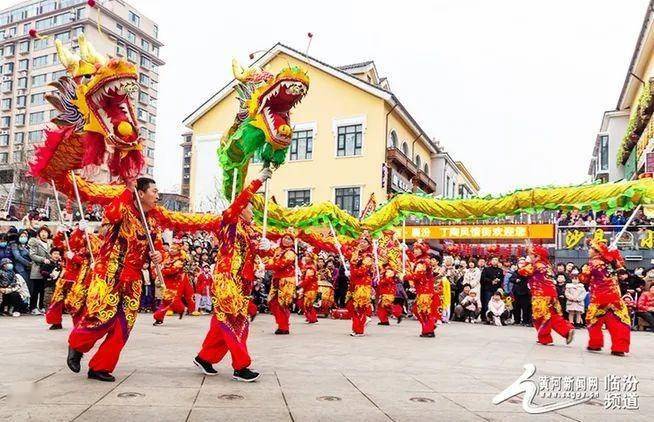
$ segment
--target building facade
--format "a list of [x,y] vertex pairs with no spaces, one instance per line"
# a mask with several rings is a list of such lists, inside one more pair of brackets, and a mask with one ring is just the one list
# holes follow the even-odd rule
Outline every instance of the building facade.
[[[53,90],[49,83],[64,75],[65,71],[58,58],[54,44],[56,38],[73,50],[77,49],[77,36],[83,32],[98,52],[115,57],[123,57],[137,65],[141,89],[133,100],[141,128],[141,136],[145,139],[144,152],[146,163],[144,173],[152,175],[154,166],[154,150],[156,127],[159,69],[164,63],[159,57],[159,51],[162,44],[159,40],[157,25],[126,2],[119,0],[107,0],[90,7],[85,0],[44,0],[40,1],[25,1],[0,12],[0,62],[2,77],[0,89],[0,184],[11,184],[29,161],[35,147],[41,143],[44,126],[55,114],[55,110],[45,99],[45,94]],[[28,34],[34,28],[42,38],[32,39]],[[99,21],[101,32],[97,31]]]
[[193,148],[192,147],[192,138],[193,140],[192,132],[187,132],[182,135],[182,142],[180,146],[182,147],[182,174],[181,187],[180,191],[183,196],[190,197],[190,191],[191,165]]
[[[308,94],[290,114],[294,132],[287,162],[276,171],[270,183],[270,193],[280,205],[291,207],[327,201],[333,202],[358,217],[372,196],[379,205],[394,193],[415,191],[433,194],[437,192],[437,184],[433,177],[432,156],[440,151],[391,91],[388,79],[380,77],[374,62],[370,61],[337,67],[328,64],[281,44],[277,44],[252,63],[258,66],[266,66],[273,74],[289,64],[300,66],[307,70],[311,80]],[[215,153],[222,137],[233,121],[237,108],[233,80],[186,118],[183,123],[193,131],[190,185],[191,209],[198,211],[210,210],[221,203],[217,190],[222,180]],[[262,164],[254,162],[250,165],[249,178],[255,177]]]
[[459,171],[458,173],[457,186],[456,190],[457,192],[457,196],[463,198],[468,198],[473,197],[479,195],[480,187],[476,180],[466,166],[460,161],[456,161],[456,165]]
[[641,28],[615,109],[604,113],[601,126],[595,140],[588,172],[591,180],[604,181],[631,180],[646,172],[654,172],[654,119],[651,118],[654,111],[654,1],[650,0]]

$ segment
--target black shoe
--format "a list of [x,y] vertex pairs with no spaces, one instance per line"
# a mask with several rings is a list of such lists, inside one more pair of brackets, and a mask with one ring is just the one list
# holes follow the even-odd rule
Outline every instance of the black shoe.
[[153,322],[153,326],[158,326],[163,324],[163,321],[161,320],[156,320]]
[[624,357],[625,356],[625,352],[613,351],[612,350],[611,355]]
[[378,322],[378,324],[376,325],[387,326],[391,324],[388,322]]
[[81,358],[83,357],[83,353],[77,351],[70,347],[69,346],[67,360],[67,365],[72,372],[79,373],[80,371],[80,366]]
[[597,348],[587,347],[588,352],[589,351],[598,352],[602,350],[602,348]]
[[575,330],[573,329],[571,329],[568,334],[566,338],[566,344],[570,344],[573,340],[575,334]]
[[420,335],[420,337],[427,338],[431,338],[435,337],[435,333],[433,332],[429,332],[431,333],[425,333]]
[[218,373],[213,367],[211,363],[205,361],[198,356],[196,356],[193,361],[196,366],[206,375],[211,376],[217,375]]
[[397,324],[400,324],[401,322],[404,317],[401,315],[397,317]]
[[94,371],[89,369],[88,373],[88,377],[89,379],[93,379],[105,382],[113,382],[115,381],[115,377],[110,374],[109,372],[105,371]]
[[247,368],[239,370],[234,370],[232,379],[237,381],[248,382],[253,382],[259,379],[261,375],[257,372],[252,371]]
[[289,334],[289,330],[287,330],[277,329],[274,333],[274,334],[279,335],[287,335]]
[[49,328],[49,330],[58,330],[63,328],[62,325],[63,324],[52,324]]

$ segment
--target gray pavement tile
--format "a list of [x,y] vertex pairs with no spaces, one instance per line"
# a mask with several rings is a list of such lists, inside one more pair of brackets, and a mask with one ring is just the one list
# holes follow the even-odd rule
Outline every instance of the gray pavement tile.
[[133,386],[119,385],[97,403],[97,405],[116,406],[137,406],[184,407],[186,406],[191,407],[198,393],[198,388],[165,387],[147,386]]
[[203,422],[213,420],[224,422],[258,422],[263,420],[280,422],[291,421],[290,415],[286,409],[253,408],[249,407],[246,408],[238,407],[232,408],[192,408],[188,422]]
[[49,422],[70,421],[87,408],[87,405],[54,405],[28,404],[23,403],[19,404],[0,403],[0,420],[8,422],[22,422],[26,421],[35,422]]
[[117,421],[142,422],[150,422],[154,421],[161,422],[181,422],[185,421],[190,411],[190,408],[184,407],[141,406],[124,406],[102,405],[95,405],[82,414],[75,422]]

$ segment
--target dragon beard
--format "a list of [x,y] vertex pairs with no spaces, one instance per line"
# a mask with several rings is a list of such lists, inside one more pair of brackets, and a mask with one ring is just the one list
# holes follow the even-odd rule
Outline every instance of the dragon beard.
[[145,161],[140,147],[128,150],[108,147],[104,136],[95,132],[85,132],[81,137],[86,146],[81,164],[85,171],[89,175],[96,174],[103,163],[107,164],[109,171],[112,176],[119,176],[123,181],[132,180],[138,176],[145,165]]

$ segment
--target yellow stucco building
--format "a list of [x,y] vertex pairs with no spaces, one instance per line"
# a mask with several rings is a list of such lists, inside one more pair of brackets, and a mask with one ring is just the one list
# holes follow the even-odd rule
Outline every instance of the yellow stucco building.
[[[436,146],[390,90],[387,79],[379,77],[373,61],[338,67],[329,65],[281,44],[277,44],[251,64],[265,67],[273,74],[289,64],[299,66],[307,70],[310,78],[309,92],[302,102],[291,111],[291,120],[294,131],[292,143],[286,163],[274,173],[270,183],[270,194],[280,204],[288,207],[331,200],[354,215],[360,214],[373,193],[377,203],[384,202],[390,193],[419,190],[428,193],[436,192],[436,183],[430,175],[431,157],[439,151]],[[221,138],[233,122],[238,106],[234,89],[237,81],[233,80],[186,118],[183,123],[192,130],[192,143],[190,189],[191,208],[198,211],[218,209],[224,204],[217,193],[221,178],[215,152]],[[255,177],[262,166],[254,162],[250,167],[249,178]]]

